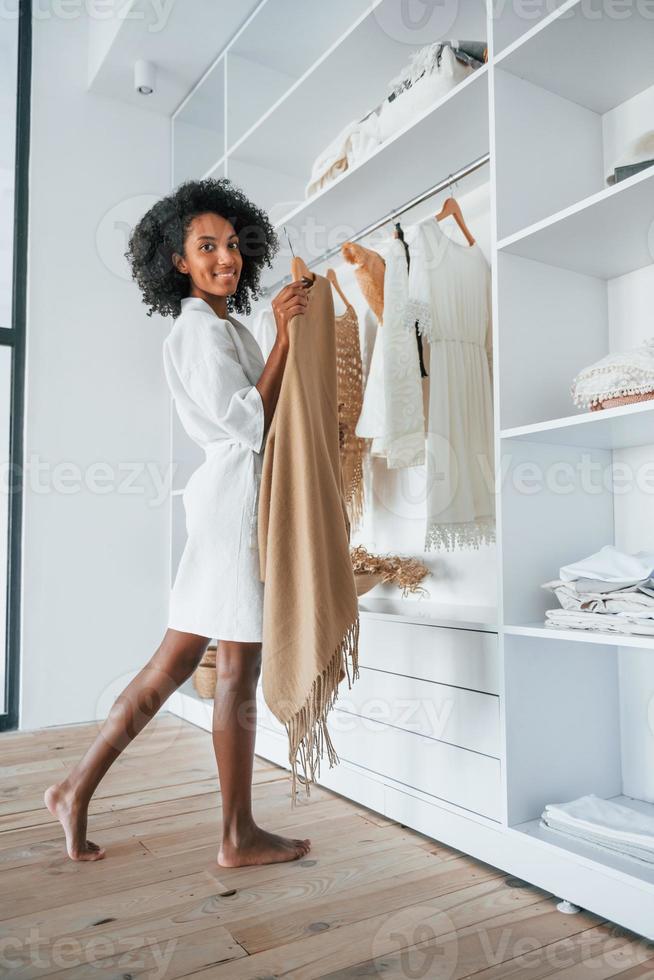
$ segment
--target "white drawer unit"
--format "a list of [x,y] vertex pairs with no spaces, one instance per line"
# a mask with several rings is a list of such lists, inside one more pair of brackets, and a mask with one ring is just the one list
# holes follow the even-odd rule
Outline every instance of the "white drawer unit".
[[496,633],[466,629],[448,628],[394,621],[362,614],[360,620],[359,663],[363,666],[495,695],[499,694],[498,637]]
[[499,758],[500,754],[499,703],[497,696],[361,666],[359,677],[349,690],[346,681],[341,684],[336,705],[340,710],[385,723],[401,729]]
[[342,711],[335,707],[330,715],[329,724],[330,736],[341,761],[349,762],[403,785],[494,820],[501,821],[501,768],[499,759],[454,746],[444,742]]
[[[381,778],[420,792],[493,820],[501,820],[501,754],[497,633],[392,621],[363,614],[360,620],[359,658],[360,676],[349,689],[346,679],[341,683],[338,697],[328,719],[329,732],[340,759]],[[268,709],[260,686],[257,695],[259,725],[271,732],[285,734],[285,730]]]

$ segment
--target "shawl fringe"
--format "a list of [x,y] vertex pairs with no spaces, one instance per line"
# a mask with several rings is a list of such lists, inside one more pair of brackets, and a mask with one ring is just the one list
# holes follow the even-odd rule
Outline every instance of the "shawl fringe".
[[452,550],[465,547],[479,549],[481,544],[492,544],[496,539],[495,519],[489,517],[467,522],[445,524],[433,523],[426,532],[424,551],[428,551],[434,548],[441,548],[447,550]]
[[[291,788],[292,806],[297,805],[298,781],[305,786],[307,799],[310,795],[310,786],[320,774],[320,762],[326,747],[331,768],[340,761],[330,737],[327,725],[327,716],[338,697],[341,667],[345,664],[349,689],[353,680],[359,678],[358,653],[359,629],[359,615],[348,628],[327,666],[316,678],[304,706],[285,724],[289,742],[289,761],[291,768]],[[351,677],[348,657],[350,657],[353,672]],[[302,767],[302,775],[298,771],[298,759]]]

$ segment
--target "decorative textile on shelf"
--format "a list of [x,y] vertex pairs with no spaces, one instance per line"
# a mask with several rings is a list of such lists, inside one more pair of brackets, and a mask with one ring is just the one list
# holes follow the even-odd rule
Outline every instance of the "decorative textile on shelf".
[[570,390],[574,403],[578,406],[592,409],[610,407],[606,405],[607,401],[626,398],[635,401],[654,396],[654,336],[639,346],[624,352],[612,353],[580,371],[572,382]]

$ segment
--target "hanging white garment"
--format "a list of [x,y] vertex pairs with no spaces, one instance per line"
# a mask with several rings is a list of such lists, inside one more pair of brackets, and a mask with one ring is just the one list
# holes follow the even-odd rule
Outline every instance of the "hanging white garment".
[[378,322],[376,317],[370,308],[366,306],[363,317],[359,316],[360,324],[361,355],[362,359],[362,377],[364,389],[369,375],[373,351],[378,328]]
[[460,245],[449,238],[435,219],[431,218],[407,230],[405,237],[410,247],[411,262],[409,284],[408,320],[412,327],[418,321],[420,334],[430,341],[430,367],[429,416],[427,430],[427,522],[424,550],[433,548],[477,547],[495,541],[493,410],[492,406],[491,283],[489,264],[479,246]]
[[365,385],[361,412],[354,433],[359,437],[371,440],[369,449],[370,455],[385,456],[384,441],[385,415],[384,368],[383,354],[382,327],[378,325],[374,339],[374,344],[370,361],[370,365]]
[[425,430],[422,389],[418,352],[413,324],[409,327],[406,313],[409,281],[405,247],[399,238],[392,238],[381,253],[385,259],[383,324],[378,329],[360,417],[355,431],[358,436],[372,439],[370,453],[386,458],[388,468],[392,469],[425,464]]

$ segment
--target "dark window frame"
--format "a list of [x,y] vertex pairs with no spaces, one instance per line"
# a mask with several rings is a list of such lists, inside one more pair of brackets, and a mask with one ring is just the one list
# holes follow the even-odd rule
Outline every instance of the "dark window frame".
[[26,307],[28,220],[28,172],[30,141],[30,106],[32,39],[32,0],[20,0],[18,24],[15,171],[12,321],[10,328],[0,328],[0,344],[13,348],[11,377],[10,408],[9,464],[7,476],[7,489],[9,493],[8,522],[7,608],[6,631],[6,677],[4,705],[0,703],[0,731],[16,730],[19,720],[19,699],[21,584],[21,542],[23,499],[23,437],[24,415]]

